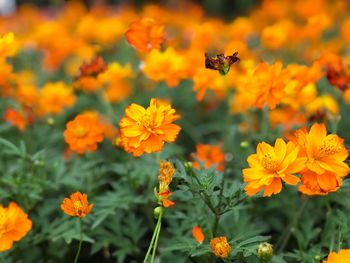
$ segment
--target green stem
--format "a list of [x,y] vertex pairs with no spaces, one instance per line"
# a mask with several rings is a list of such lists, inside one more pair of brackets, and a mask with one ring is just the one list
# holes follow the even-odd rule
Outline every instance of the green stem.
[[[151,261],[150,263],[153,263],[154,262],[155,254],[157,249],[157,245],[161,229],[161,221],[159,221],[160,223],[159,222],[159,227],[158,227],[156,236],[153,248],[153,251]],[[161,215],[160,216],[161,218]]]
[[154,231],[151,241],[151,242],[148,249],[145,257],[143,263],[146,263],[151,251],[153,247],[154,242],[158,232],[159,227],[160,229],[161,223],[161,217],[162,219],[163,212],[161,212],[158,218],[157,224]]
[[82,226],[81,219],[79,219],[80,235],[80,239],[78,248],[75,258],[74,263],[77,263],[78,261],[78,260],[80,253],[82,245],[83,239],[83,230]]
[[269,109],[268,105],[265,105],[264,109],[263,107],[262,117],[261,132],[263,137],[266,137],[269,133],[269,125],[270,127],[269,118]]

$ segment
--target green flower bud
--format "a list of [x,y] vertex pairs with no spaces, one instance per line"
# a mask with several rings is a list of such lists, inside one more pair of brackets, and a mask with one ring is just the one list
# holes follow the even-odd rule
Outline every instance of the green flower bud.
[[157,218],[159,217],[162,212],[163,214],[163,207],[161,206],[159,206],[155,208],[154,211],[154,215],[155,219],[159,219]]
[[244,149],[248,148],[249,144],[248,141],[243,141],[240,143],[240,147]]
[[261,262],[265,263],[269,262],[272,258],[273,254],[273,246],[270,244],[266,242],[262,242],[264,243],[259,244],[258,249],[258,256]]

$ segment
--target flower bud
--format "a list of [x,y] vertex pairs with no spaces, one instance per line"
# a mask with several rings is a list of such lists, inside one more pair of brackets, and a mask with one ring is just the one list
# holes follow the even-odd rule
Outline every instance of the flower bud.
[[50,116],[47,120],[47,124],[50,125],[54,125],[55,124],[55,120],[51,117]]
[[163,211],[163,207],[159,206],[155,208],[154,211],[154,215],[155,219],[158,219],[161,213],[162,215]]
[[240,143],[240,147],[244,149],[248,148],[249,144],[248,141],[243,141]]
[[258,249],[258,256],[261,262],[265,263],[269,262],[272,258],[273,254],[273,246],[270,244],[266,242],[262,242],[264,243],[259,244]]

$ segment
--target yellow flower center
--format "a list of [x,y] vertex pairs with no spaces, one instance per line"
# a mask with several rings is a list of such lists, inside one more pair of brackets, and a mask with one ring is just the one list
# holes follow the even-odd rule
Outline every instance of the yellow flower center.
[[271,171],[275,172],[278,168],[279,167],[279,163],[268,153],[269,154],[265,154],[261,160],[261,162],[264,168],[270,171]]
[[323,143],[319,149],[318,153],[315,159],[317,159],[330,156],[338,153],[342,150],[342,146],[337,139],[337,138],[332,137],[334,138],[325,139]]
[[0,207],[0,239],[5,232],[5,228],[6,229],[5,223],[7,219],[6,212],[4,208]]
[[80,126],[79,126],[74,130],[74,134],[78,137],[82,137],[86,135],[87,131],[84,127]]
[[81,210],[83,206],[84,205],[80,202],[82,201],[77,200],[79,201],[75,201],[73,204],[76,214],[80,215],[82,211]]
[[153,126],[152,118],[151,118],[150,114],[146,113],[147,114],[144,114],[138,124],[138,125],[142,125],[143,126],[148,130],[150,130]]

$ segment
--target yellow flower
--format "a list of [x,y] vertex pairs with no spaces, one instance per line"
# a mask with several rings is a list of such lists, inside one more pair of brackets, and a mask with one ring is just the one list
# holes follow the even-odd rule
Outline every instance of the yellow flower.
[[15,38],[14,34],[11,32],[6,34],[0,38],[0,58],[4,58],[8,56],[15,56],[19,48],[19,45]]
[[285,143],[282,139],[277,139],[275,143],[274,147],[264,142],[258,144],[257,149],[257,153],[249,156],[247,160],[250,168],[243,169],[244,180],[247,184],[245,190],[248,195],[254,195],[262,189],[264,189],[264,196],[270,196],[279,193],[282,189],[282,184],[281,180],[288,184],[295,185],[301,180],[294,175],[304,169],[306,158],[298,157],[300,147],[292,142]]

